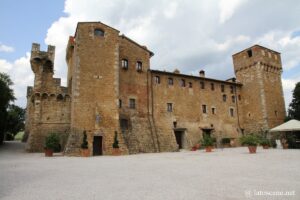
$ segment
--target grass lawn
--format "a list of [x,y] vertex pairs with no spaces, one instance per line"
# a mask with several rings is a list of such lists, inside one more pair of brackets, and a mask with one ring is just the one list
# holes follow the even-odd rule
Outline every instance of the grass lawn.
[[22,132],[17,133],[14,138],[16,140],[22,140],[22,138],[24,134],[23,130]]

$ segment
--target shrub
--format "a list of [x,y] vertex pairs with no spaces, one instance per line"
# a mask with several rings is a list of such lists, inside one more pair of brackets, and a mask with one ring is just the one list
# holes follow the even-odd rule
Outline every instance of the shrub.
[[204,147],[213,146],[214,142],[214,139],[209,136],[204,136],[202,140],[201,141],[201,142]]
[[83,132],[84,136],[83,134],[83,140],[81,146],[82,149],[88,149],[88,144],[86,131]]
[[261,145],[264,146],[270,146],[270,140],[269,140],[266,138],[262,138],[260,142]]
[[45,148],[47,149],[51,149],[56,152],[59,151],[60,151],[61,146],[60,145],[59,140],[59,136],[55,133],[51,133],[46,137],[45,142]]
[[230,138],[222,138],[221,143],[224,144],[230,144]]
[[117,131],[115,131],[114,141],[112,146],[114,147],[112,148],[119,148],[119,142],[117,136]]
[[254,146],[258,146],[256,145],[260,144],[260,140],[258,136],[253,134],[248,134],[250,135],[246,135],[240,138],[240,141],[242,145]]

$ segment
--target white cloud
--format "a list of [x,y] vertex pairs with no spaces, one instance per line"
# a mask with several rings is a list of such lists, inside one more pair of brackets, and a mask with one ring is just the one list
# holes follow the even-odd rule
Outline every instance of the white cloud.
[[234,14],[234,13],[238,8],[240,6],[247,1],[245,0],[220,0],[219,4],[220,14],[220,20],[219,18],[220,23],[224,23],[231,18]]
[[14,48],[0,43],[0,52],[13,52],[14,50]]
[[16,104],[21,106],[24,107],[26,106],[26,92],[27,86],[29,86],[33,84],[34,76],[32,70],[31,72],[30,61],[29,63],[30,57],[30,53],[28,52],[27,51],[26,55],[18,59],[13,62],[10,62],[6,60],[0,60],[0,66],[1,72],[4,72],[9,74],[11,79],[14,83],[13,88],[15,96],[17,99],[15,102]]

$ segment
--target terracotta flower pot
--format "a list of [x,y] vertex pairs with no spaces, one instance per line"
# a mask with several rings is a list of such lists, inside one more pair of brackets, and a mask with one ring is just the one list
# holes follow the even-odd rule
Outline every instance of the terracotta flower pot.
[[81,149],[81,156],[84,157],[89,157],[90,156],[90,152],[89,149]]
[[45,156],[48,157],[52,157],[53,155],[53,150],[51,149],[45,149]]
[[256,153],[257,146],[248,146],[249,152],[251,154]]
[[121,150],[118,148],[113,148],[112,153],[112,155],[117,156],[121,155]]
[[263,149],[269,149],[269,145],[263,145]]
[[194,146],[196,149],[200,149],[201,145],[202,144],[197,143],[199,144],[197,144]]
[[212,146],[209,146],[205,147],[206,152],[212,152],[213,147]]

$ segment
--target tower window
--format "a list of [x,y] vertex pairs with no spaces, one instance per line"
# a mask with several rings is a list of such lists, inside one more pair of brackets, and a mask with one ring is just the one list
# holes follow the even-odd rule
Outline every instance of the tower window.
[[168,85],[173,85],[173,78],[168,78]]
[[129,108],[134,109],[136,108],[136,104],[135,99],[129,99]]
[[235,103],[235,96],[232,96],[232,103]]
[[275,109],[275,115],[277,118],[278,114],[277,111]]
[[201,81],[200,83],[200,87],[201,89],[205,89],[205,83]]
[[217,108],[212,107],[212,114],[215,115],[216,109]]
[[238,95],[238,98],[240,102],[241,100],[241,95]]
[[137,61],[136,65],[136,69],[138,72],[142,72],[142,62],[141,61]]
[[167,111],[169,112],[173,112],[173,107],[172,103],[167,103]]
[[211,89],[213,92],[214,88],[214,83],[211,83]]
[[185,87],[185,80],[183,79],[180,80],[180,85],[181,87]]
[[234,109],[232,108],[230,108],[230,116],[233,117],[234,117]]
[[99,36],[103,37],[104,35],[104,31],[100,29],[96,29],[95,28],[94,33],[95,36]]
[[202,111],[203,113],[207,113],[206,105],[202,105]]
[[122,101],[123,100],[119,99],[119,108],[122,108]]
[[233,95],[234,91],[234,87],[232,86],[230,86],[230,91]]
[[252,50],[251,49],[247,51],[248,57],[252,57]]
[[126,70],[128,69],[128,60],[126,59],[122,59],[121,64],[122,68]]
[[223,102],[226,102],[227,97],[224,93],[223,98]]
[[189,84],[189,88],[192,88],[192,82],[187,83]]
[[221,85],[221,92],[225,92],[225,86],[223,85]]
[[160,84],[160,77],[159,76],[155,76],[154,79],[156,84]]

